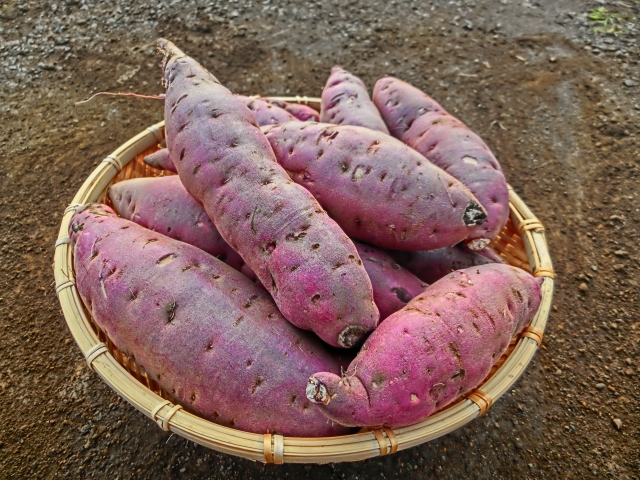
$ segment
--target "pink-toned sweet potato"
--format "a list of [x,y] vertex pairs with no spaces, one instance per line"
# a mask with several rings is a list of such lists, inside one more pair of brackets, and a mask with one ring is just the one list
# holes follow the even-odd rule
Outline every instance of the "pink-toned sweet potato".
[[418,89],[393,77],[384,77],[375,84],[373,95],[373,101],[380,112],[392,135],[414,148],[432,162],[459,180],[470,189],[487,212],[487,221],[477,226],[467,242],[470,248],[477,250],[484,248],[497,236],[506,223],[509,213],[508,193],[506,180],[498,162],[483,140],[459,120],[448,113],[434,100]]
[[119,215],[144,227],[198,247],[234,268],[247,274],[250,279],[255,280],[256,276],[246,265],[242,257],[227,244],[222,238],[201,204],[194,199],[185,189],[177,175],[164,177],[150,177],[125,180],[112,185],[109,189],[108,195],[116,211]]
[[175,166],[170,156],[169,150],[166,148],[162,148],[151,154],[145,157],[144,157],[143,161],[147,164],[155,168],[167,170],[172,172],[177,173]]
[[239,95],[235,96],[246,105],[253,114],[259,126],[280,124],[296,119],[291,114],[282,108],[261,99]]
[[400,427],[420,422],[436,411],[479,385],[508,346],[510,339],[527,325],[537,310],[541,299],[540,280],[520,269],[506,265],[490,264],[453,272],[428,288],[401,310],[387,318],[369,337],[343,377],[327,372],[316,373],[310,378],[307,388],[307,397],[318,404],[327,417],[345,426],[381,426]]
[[443,277],[454,271],[480,265],[492,263],[506,263],[491,247],[487,247],[481,252],[490,252],[494,254],[492,259],[468,248],[462,244],[429,251],[417,251],[413,252],[395,251],[386,252],[398,263],[421,280],[430,284],[434,283]]
[[283,315],[296,326],[312,330],[326,342],[334,346],[350,348],[377,325],[379,314],[374,302],[371,284],[354,245],[336,223],[331,219],[308,191],[291,181],[285,171],[277,162],[269,143],[258,127],[250,110],[200,65],[166,40],[159,39],[158,48],[164,54],[163,67],[166,85],[165,116],[168,147],[186,190],[204,205],[206,211],[227,243],[241,255],[273,297]]
[[315,337],[294,327],[283,318],[266,291],[255,285],[242,274],[196,247],[169,238],[116,216],[107,206],[94,205],[77,211],[70,222],[69,233],[73,243],[76,284],[83,301],[97,323],[120,350],[128,354],[185,409],[211,421],[250,432],[302,436],[321,436],[345,433],[346,429],[331,424],[305,397],[305,384],[309,376],[320,367],[339,373],[339,366]]
[[372,246],[354,242],[364,266],[371,281],[373,289],[374,300],[379,311],[381,321],[402,308],[412,299],[421,293],[428,285],[400,266],[384,251]]
[[260,99],[284,109],[294,117],[301,121],[319,121],[319,113],[311,107],[307,105],[296,103],[291,103],[268,97],[264,97]]
[[342,125],[351,125],[363,127],[389,134],[389,131],[376,107],[369,97],[365,84],[356,76],[335,65],[332,70],[322,93],[320,118],[320,122]]
[[455,244],[467,238],[473,226],[484,221],[486,214],[470,191],[456,179],[432,164],[414,150],[388,135],[362,127],[295,122],[262,128],[278,160],[294,181],[307,188],[350,237],[382,247],[399,250],[429,250]]

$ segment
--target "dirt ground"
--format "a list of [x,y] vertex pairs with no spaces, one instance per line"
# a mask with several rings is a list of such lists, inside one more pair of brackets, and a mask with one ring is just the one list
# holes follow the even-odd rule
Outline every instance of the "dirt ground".
[[[0,1],[0,298],[0,478],[350,478],[595,478],[640,479],[640,344],[638,223],[640,219],[640,92],[639,1],[408,1],[278,1],[184,2]],[[239,93],[319,95],[332,65],[340,64],[363,78],[370,88],[381,75],[392,74],[423,88],[483,137],[501,162],[508,179],[545,225],[558,279],[554,305],[543,346],[517,385],[484,416],[444,438],[393,455],[352,464],[269,466],[213,452],[163,431],[110,390],[86,365],[66,326],[52,283],[53,247],[62,212],[96,164],[127,139],[162,118],[162,103],[154,100],[100,98],[86,105],[73,105],[98,90],[161,94],[159,62],[153,43],[162,34],[207,66],[230,89]],[[595,32],[587,14],[598,7],[621,15],[610,20],[620,31],[616,36]]]

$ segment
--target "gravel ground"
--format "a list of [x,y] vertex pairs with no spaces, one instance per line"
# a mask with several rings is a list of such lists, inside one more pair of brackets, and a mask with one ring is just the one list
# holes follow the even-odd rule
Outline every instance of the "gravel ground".
[[[153,2],[97,2],[71,0],[52,3],[0,1],[0,212],[0,396],[0,477],[5,478],[452,478],[640,478],[640,326],[638,277],[640,258],[638,251],[640,135],[639,1],[623,1],[367,1]],[[52,283],[52,253],[62,212],[95,164],[124,141],[162,117],[161,101],[104,97],[83,105],[73,104],[99,90],[161,94],[159,62],[154,46],[157,36],[166,36],[199,60],[235,93],[319,95],[332,65],[340,64],[363,78],[370,88],[381,75],[392,74],[423,88],[484,138],[500,160],[509,181],[544,223],[559,280],[545,343],[521,380],[487,414],[444,438],[390,456],[352,464],[268,466],[213,452],[162,431],[118,397],[88,369],[64,322]],[[604,7],[611,34],[596,31],[588,13]]]

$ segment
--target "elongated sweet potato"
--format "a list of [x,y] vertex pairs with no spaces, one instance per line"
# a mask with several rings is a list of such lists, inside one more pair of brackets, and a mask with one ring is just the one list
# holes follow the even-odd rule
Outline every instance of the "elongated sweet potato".
[[187,410],[214,422],[256,433],[276,432],[283,435],[321,436],[345,433],[345,429],[331,424],[305,397],[305,384],[309,375],[319,368],[339,372],[339,366],[316,338],[294,327],[284,319],[265,290],[255,285],[240,273],[196,247],[169,238],[116,216],[108,207],[98,205],[78,210],[70,222],[69,232],[73,245],[77,288],[86,306],[95,320],[119,349],[130,355]]
[[428,285],[424,283],[414,275],[400,266],[384,251],[372,246],[354,242],[364,266],[371,281],[373,289],[374,300],[379,311],[381,321],[402,308],[413,298],[420,294]]
[[330,345],[350,348],[377,325],[379,314],[374,302],[371,284],[354,245],[335,222],[326,213],[308,191],[292,182],[276,160],[269,143],[259,129],[250,110],[201,66],[166,40],[160,38],[157,45],[164,55],[163,66],[166,85],[165,114],[168,147],[184,186],[190,194],[200,201],[225,241],[241,255],[273,297],[283,315],[295,325],[313,331]]
[[386,319],[367,340],[343,377],[323,372],[315,374],[309,379],[307,397],[318,404],[327,417],[346,426],[406,426],[423,420],[432,413],[473,389],[483,380],[508,346],[511,338],[525,327],[538,309],[541,298],[540,280],[520,269],[506,265],[490,264],[453,272],[431,286],[402,309]]
[[282,108],[261,99],[240,95],[235,96],[246,105],[253,114],[259,126],[279,124],[294,120],[296,119],[288,112]]
[[162,148],[151,154],[145,157],[144,157],[143,161],[147,164],[153,167],[160,169],[168,170],[172,172],[177,173],[175,166],[170,156],[169,150],[166,148]]
[[392,135],[414,148],[432,162],[459,180],[471,190],[487,212],[487,221],[477,226],[467,242],[470,248],[478,250],[483,248],[498,235],[506,223],[509,211],[507,183],[500,166],[493,154],[481,138],[470,130],[467,126],[444,110],[438,103],[416,88],[393,77],[384,77],[375,84],[373,95],[373,101],[380,112]]
[[327,82],[322,92],[321,103],[320,122],[342,125],[351,125],[363,127],[389,134],[389,131],[376,107],[369,97],[366,87],[360,78],[335,65],[332,70]]
[[492,263],[505,263],[490,247],[486,247],[483,251],[489,251],[493,253],[493,260],[468,248],[462,244],[459,244],[454,246],[428,251],[402,252],[404,251],[388,251],[387,253],[398,263],[421,280],[430,284],[434,283],[443,277],[454,271],[480,265]]
[[398,250],[429,250],[455,244],[467,238],[473,226],[484,221],[486,214],[470,191],[456,179],[427,161],[423,156],[401,142],[385,134],[361,127],[295,122],[263,128],[279,163],[287,170],[293,180],[308,189],[349,236],[375,245]]
[[255,280],[256,276],[245,263],[241,256],[224,241],[202,206],[185,189],[178,176],[168,176],[166,177],[152,177],[131,179],[119,182],[111,186],[108,193],[110,199],[119,215],[144,227],[181,241],[194,245],[247,275],[250,279]]
[[264,97],[260,99],[284,109],[294,117],[301,121],[319,121],[319,113],[311,107],[307,105],[296,103],[291,103],[268,97]]

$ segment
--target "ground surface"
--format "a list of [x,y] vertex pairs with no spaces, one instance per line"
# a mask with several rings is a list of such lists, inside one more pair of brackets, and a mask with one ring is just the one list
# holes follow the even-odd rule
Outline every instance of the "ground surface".
[[[406,1],[206,2],[211,5],[179,6],[179,2],[100,2],[69,0],[52,3],[0,1],[0,259],[0,477],[5,478],[496,478],[640,478],[640,344],[638,223],[640,219],[640,90],[638,2],[524,1]],[[160,94],[158,58],[154,55],[154,40],[163,34],[199,60],[232,90],[241,93],[319,95],[331,65],[339,64],[361,76],[370,87],[382,74],[394,74],[423,88],[485,138],[502,164],[508,179],[546,226],[558,277],[554,306],[543,347],[509,396],[502,397],[488,414],[442,439],[391,456],[358,463],[317,466],[267,466],[212,452],[163,431],[120,399],[88,369],[64,322],[52,283],[53,246],[62,212],[97,162],[143,128],[161,119],[161,101],[103,98],[78,107],[73,103],[101,90]],[[614,36],[595,33],[586,14],[599,6],[627,16],[618,25],[627,32]]]

